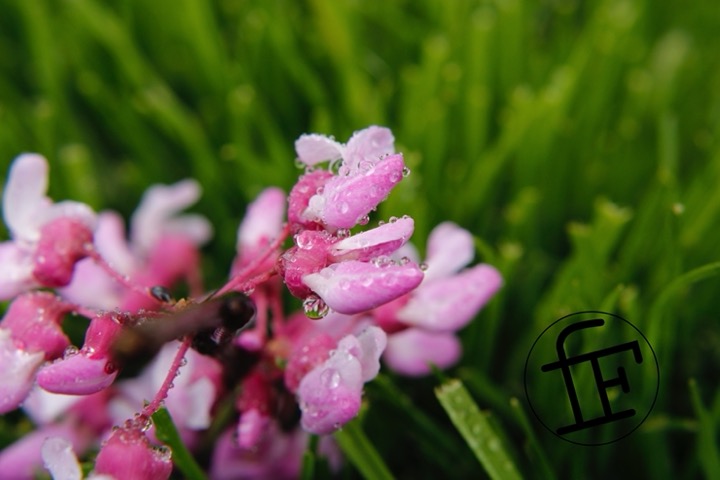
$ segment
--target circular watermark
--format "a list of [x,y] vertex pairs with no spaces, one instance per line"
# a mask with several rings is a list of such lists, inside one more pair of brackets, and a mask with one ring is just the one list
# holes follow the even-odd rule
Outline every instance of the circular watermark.
[[526,396],[531,409],[541,424],[558,437],[575,444],[592,446],[608,444],[624,438],[636,430],[649,415],[656,401],[659,389],[659,368],[653,349],[642,332],[622,317],[604,312],[586,311],[571,314],[561,318],[546,328],[535,341],[526,359],[524,381]]

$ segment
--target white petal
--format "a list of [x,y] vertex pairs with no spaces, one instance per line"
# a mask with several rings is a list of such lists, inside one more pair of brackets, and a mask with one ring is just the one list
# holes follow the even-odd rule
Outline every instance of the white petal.
[[299,160],[306,165],[311,166],[324,161],[334,161],[342,158],[344,147],[339,143],[326,136],[318,134],[303,134],[295,141],[295,149]]
[[12,233],[14,238],[21,241],[34,242],[39,238],[39,230],[42,219],[38,217],[38,213],[52,204],[46,196],[48,184],[48,164],[45,158],[37,154],[23,154],[16,158],[11,166],[3,197],[3,214],[5,221]]
[[41,449],[43,461],[46,467],[50,472],[54,480],[78,480],[82,479],[81,469],[76,457],[72,449],[72,444],[68,441],[59,437],[49,437],[43,444]]

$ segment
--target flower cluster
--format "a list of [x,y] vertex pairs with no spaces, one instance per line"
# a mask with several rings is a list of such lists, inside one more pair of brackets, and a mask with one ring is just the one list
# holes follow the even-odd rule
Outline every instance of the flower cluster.
[[[310,434],[329,435],[356,416],[361,406],[364,384],[378,375],[381,359],[398,374],[416,376],[453,365],[462,353],[455,333],[469,322],[502,284],[500,274],[488,264],[469,267],[474,252],[472,236],[456,225],[444,222],[431,233],[424,263],[408,242],[414,230],[414,219],[403,215],[365,230],[370,215],[409,171],[389,129],[373,126],[355,133],[345,145],[318,134],[300,136],[294,147],[305,170],[289,193],[269,187],[249,207],[237,233],[237,250],[226,285],[207,295],[201,277],[199,248],[211,238],[212,228],[204,217],[182,212],[199,199],[200,186],[192,180],[149,188],[132,218],[127,236],[121,217],[113,212],[94,213],[88,206],[73,202],[54,203],[47,197],[48,161],[36,154],[20,155],[12,165],[3,195],[3,214],[12,239],[0,244],[0,300],[11,301],[0,324],[0,414],[22,408],[38,428],[0,452],[0,472],[13,478],[30,478],[45,466],[55,478],[82,479],[78,458],[99,449],[90,478],[168,478],[172,471],[172,453],[157,440],[150,417],[165,405],[187,447],[208,452],[211,478],[291,478],[297,476]],[[336,468],[341,458],[330,436],[322,436],[317,448]],[[87,324],[83,345],[74,346],[66,333],[68,323]],[[301,300],[301,310],[286,314],[282,287]],[[171,291],[180,285],[190,294],[187,299],[174,300]],[[209,444],[208,431],[220,432]]]

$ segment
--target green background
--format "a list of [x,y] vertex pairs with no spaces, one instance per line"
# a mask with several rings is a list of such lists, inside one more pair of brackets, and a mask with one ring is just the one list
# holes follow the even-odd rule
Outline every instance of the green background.
[[[686,2],[625,0],[370,1],[125,0],[112,2],[81,0],[0,1],[0,172],[22,151],[39,151],[51,161],[51,197],[84,200],[96,209],[113,208],[129,216],[147,185],[194,177],[204,186],[204,197],[195,209],[211,218],[217,236],[207,248],[205,267],[209,285],[220,285],[230,267],[237,227],[248,201],[268,185],[290,188],[300,172],[294,164],[293,141],[304,132],[326,133],[344,142],[354,131],[374,123],[390,127],[412,171],[371,221],[407,213],[417,220],[413,240],[422,250],[429,230],[442,220],[453,220],[476,234],[479,258],[504,272],[505,288],[462,334],[466,352],[460,365],[446,375],[461,378],[503,438],[504,449],[524,476],[673,478],[720,477],[717,441],[720,422],[720,331],[718,327],[720,184],[720,9],[714,0]],[[659,399],[652,415],[638,431],[619,443],[599,448],[576,447],[556,439],[532,418],[524,399],[521,370],[532,342],[545,327],[568,312],[590,309],[617,312],[643,331],[656,351],[662,376]],[[369,406],[362,428],[392,473],[402,478],[478,477],[485,474],[433,395],[438,379],[408,380],[387,373],[365,390]],[[1,425],[3,444],[16,436],[14,417]],[[342,475],[359,475],[350,464]]]

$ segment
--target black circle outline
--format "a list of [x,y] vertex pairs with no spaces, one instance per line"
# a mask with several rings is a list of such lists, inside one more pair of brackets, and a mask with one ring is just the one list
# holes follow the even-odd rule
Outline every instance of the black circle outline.
[[[531,410],[536,418],[547,430],[560,439],[579,446],[592,447],[606,445],[614,443],[627,437],[640,427],[648,417],[652,411],[656,403],[659,394],[660,382],[659,362],[652,346],[646,337],[637,327],[627,320],[618,315],[606,312],[592,310],[576,312],[563,316],[552,323],[543,330],[533,343],[526,359],[523,377],[523,382],[526,399]],[[527,379],[528,381],[528,365],[531,354],[540,338],[550,329],[556,324],[569,317],[588,313],[606,315],[620,320],[624,322],[634,329],[645,341],[652,353],[656,369],[657,384],[654,399],[644,418],[632,429],[623,435],[615,439],[601,443],[583,443],[574,441],[557,434],[554,430],[544,423],[534,408],[528,390]]]

